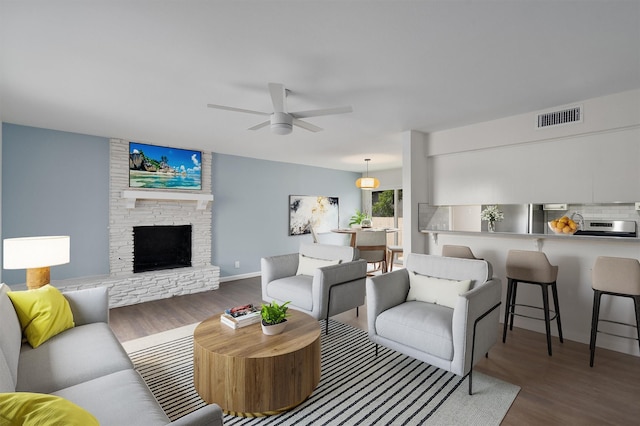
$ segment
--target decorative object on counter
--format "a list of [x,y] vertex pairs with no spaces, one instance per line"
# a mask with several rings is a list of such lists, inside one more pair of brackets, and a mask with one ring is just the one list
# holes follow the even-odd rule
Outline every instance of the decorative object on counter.
[[498,205],[487,205],[481,213],[481,220],[488,222],[488,232],[495,232],[495,222],[501,221],[504,219],[504,215],[502,211],[498,209]]
[[578,230],[578,226],[576,222],[572,219],[566,216],[562,216],[561,218],[553,220],[547,223],[549,227],[555,234],[562,235],[572,235]]
[[367,167],[366,172],[366,177],[357,179],[356,182],[356,186],[361,189],[366,190],[370,190],[378,188],[380,184],[379,180],[377,178],[373,178],[368,176],[368,166],[370,159],[365,159]]
[[261,321],[262,330],[265,335],[274,335],[282,333],[286,327],[286,317],[290,315],[287,313],[289,301],[288,301],[280,305],[275,301],[273,301],[269,304],[262,304],[261,311],[262,323]]
[[350,218],[349,227],[371,227],[371,219],[368,213],[360,211],[361,210],[356,210],[356,213]]

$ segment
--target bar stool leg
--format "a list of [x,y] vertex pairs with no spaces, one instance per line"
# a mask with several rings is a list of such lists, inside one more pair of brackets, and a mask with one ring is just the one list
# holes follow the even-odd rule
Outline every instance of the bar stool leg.
[[509,312],[511,308],[511,299],[513,284],[513,280],[510,278],[508,278],[507,291],[505,311],[504,315],[503,330],[503,338],[502,340],[504,344],[506,342],[506,338],[509,316]]
[[634,296],[633,295],[636,318],[636,323],[637,329],[638,339],[639,349],[640,347],[640,296]]
[[550,329],[550,319],[549,308],[548,291],[547,284],[541,284],[543,300],[543,305],[545,324],[547,340],[548,352],[549,356],[553,355],[552,354],[551,338]]
[[517,288],[518,281],[514,279],[512,281],[513,285],[513,288],[511,296],[511,303],[510,301],[512,308],[510,314],[510,326],[509,328],[512,332],[513,328],[513,325],[515,313],[516,298]]
[[563,342],[563,338],[561,322],[559,303],[558,299],[557,286],[555,281],[553,284],[552,282],[552,292],[556,314],[556,321],[559,335],[559,339],[562,344]]
[[596,343],[598,322],[599,320],[599,312],[600,306],[601,292],[597,290],[594,290],[594,296],[592,318],[591,332],[590,345],[590,367],[593,367],[594,361]]

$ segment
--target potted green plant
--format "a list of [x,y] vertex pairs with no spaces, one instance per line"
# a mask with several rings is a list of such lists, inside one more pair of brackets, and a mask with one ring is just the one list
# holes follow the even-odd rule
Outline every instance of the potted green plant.
[[262,304],[261,309],[261,314],[262,320],[261,324],[263,333],[267,335],[273,335],[282,333],[286,326],[286,318],[290,315],[287,313],[290,300],[280,305],[275,301],[273,301],[269,304]]
[[[349,226],[352,227],[370,227],[371,225],[371,220],[368,214],[359,210],[356,210],[356,212],[350,219]],[[356,225],[358,226],[353,226]]]

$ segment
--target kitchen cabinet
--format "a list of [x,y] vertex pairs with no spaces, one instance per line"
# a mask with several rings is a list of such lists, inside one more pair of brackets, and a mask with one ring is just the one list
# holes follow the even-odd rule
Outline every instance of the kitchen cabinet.
[[640,200],[640,128],[632,128],[544,141],[429,157],[431,205],[506,204],[545,203],[583,203],[628,202]]

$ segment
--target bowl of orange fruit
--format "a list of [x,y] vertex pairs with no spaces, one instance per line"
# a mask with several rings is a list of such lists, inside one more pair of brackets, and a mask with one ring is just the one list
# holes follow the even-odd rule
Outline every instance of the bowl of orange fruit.
[[566,216],[562,216],[561,218],[553,220],[547,223],[549,227],[555,234],[562,235],[573,235],[578,229],[578,224],[572,219]]

